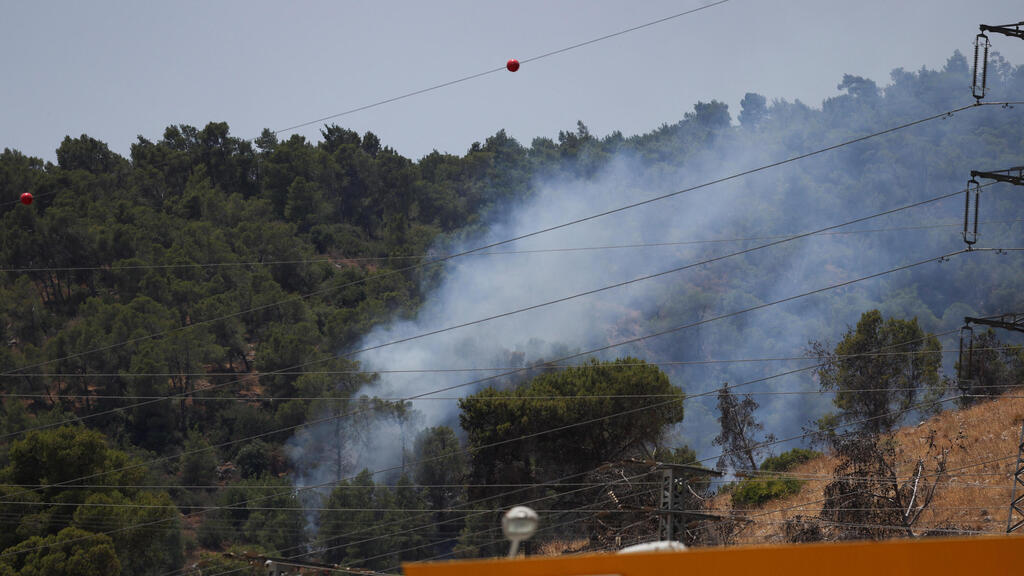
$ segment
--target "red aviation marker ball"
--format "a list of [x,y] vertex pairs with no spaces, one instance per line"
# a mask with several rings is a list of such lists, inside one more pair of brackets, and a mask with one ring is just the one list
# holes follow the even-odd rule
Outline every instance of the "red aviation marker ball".
[[519,61],[516,59],[509,59],[506,65],[507,70],[511,72],[515,72],[519,69],[520,65]]
[[30,205],[33,201],[33,197],[31,193],[26,192],[21,195],[20,198],[21,203],[25,205]]

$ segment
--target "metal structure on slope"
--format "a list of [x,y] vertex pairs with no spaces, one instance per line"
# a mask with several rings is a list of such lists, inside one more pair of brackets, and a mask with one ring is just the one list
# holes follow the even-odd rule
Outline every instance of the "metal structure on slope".
[[[976,37],[975,42],[972,94],[978,102],[985,97],[987,78],[987,65],[989,49],[991,44],[985,32],[992,32],[1024,39],[1024,21],[1012,24],[992,26],[983,24],[979,26],[980,32]],[[979,70],[979,59],[981,65]]]
[[[967,382],[974,379],[974,333],[972,324],[984,325],[1019,332],[1024,332],[1024,313],[1009,313],[1011,314],[995,315],[981,318],[969,317],[964,317],[964,325],[960,330],[960,343],[958,369],[958,382]],[[961,384],[961,390],[965,389]]]
[[1022,421],[1021,432],[1018,448],[1018,455],[1014,470],[1013,488],[1011,494],[1011,500],[1008,519],[1007,532],[1008,534],[1016,531],[1024,525],[1024,421]]
[[[1024,187],[1024,166],[1018,166],[1002,170],[987,171],[972,170],[970,179],[967,184],[965,203],[963,231],[963,239],[969,251],[978,240],[978,222],[980,206],[980,192],[981,186],[978,178],[1007,183]],[[971,197],[973,193],[974,204],[973,219],[971,209]]]

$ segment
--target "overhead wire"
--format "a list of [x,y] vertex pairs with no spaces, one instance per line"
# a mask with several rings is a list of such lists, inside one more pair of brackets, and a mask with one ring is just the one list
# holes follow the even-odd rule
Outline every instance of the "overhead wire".
[[[365,105],[294,125],[274,131],[275,135],[311,125],[316,124],[376,107],[481,77],[506,70],[506,65],[493,68],[475,73],[452,80]],[[520,59],[523,64],[547,58],[649,27],[708,9],[725,3],[730,0],[719,0],[714,2],[615,32],[535,56],[526,58]]]
[[[282,372],[340,358],[346,358],[454,330],[565,302],[574,299],[613,289],[711,263],[815,235],[817,233],[833,230],[861,222],[940,201],[959,195],[963,190],[953,192],[826,227],[772,242],[707,259],[668,270],[591,290],[577,293],[568,296],[462,323],[432,330],[374,345],[283,368]],[[114,408],[38,426],[15,433],[0,435],[0,440],[29,431],[80,422],[162,401],[164,400],[150,400],[127,406]],[[23,370],[41,366],[54,362],[85,354],[81,353],[20,368],[0,374],[0,376],[14,375]],[[247,376],[239,379],[205,387],[206,391],[245,381]],[[192,393],[187,391],[168,396],[163,399],[183,398]],[[274,375],[273,371],[267,375]]]
[[[800,436],[788,438],[761,444],[765,446],[791,441],[802,436],[805,437],[815,433],[808,433]],[[885,415],[862,419],[859,421],[846,423],[845,425],[850,426],[887,416]],[[158,524],[168,521],[165,519],[151,522],[144,525],[143,526],[151,524]],[[897,413],[906,413],[910,408],[914,408],[917,406],[912,406],[907,409],[898,410]],[[516,441],[534,436],[536,435],[530,435],[514,439],[511,441]],[[235,507],[240,503],[236,503],[226,507],[222,507],[222,509],[230,509]],[[591,423],[591,421],[570,425],[569,427]],[[275,495],[269,495],[271,496],[257,498],[254,500],[263,500],[267,498],[277,496]],[[786,372],[782,374],[758,380],[762,380],[787,374]],[[116,532],[132,528],[123,528],[113,531]],[[555,431],[565,429],[566,427],[562,427],[552,430]],[[384,470],[375,472],[375,474],[390,470],[386,469]],[[486,446],[484,447],[477,447],[478,450],[492,446]],[[939,403],[951,400],[951,399],[940,400]],[[594,420],[600,420],[605,419],[608,417],[602,417]],[[8,554],[0,554],[0,558],[1,558]],[[631,413],[634,411],[627,411],[624,413]],[[500,442],[496,444],[503,444],[507,442]],[[255,501],[251,499],[245,503]],[[201,512],[191,514],[201,514]],[[932,404],[930,402],[926,404]],[[25,552],[25,550],[19,552]],[[622,415],[623,413],[618,414]],[[702,462],[703,460],[698,462]]]
[[[641,394],[519,395],[484,396],[434,396],[409,400],[404,397],[352,396],[318,396],[314,397],[294,396],[272,397],[203,397],[198,399],[214,401],[231,402],[309,401],[346,403],[370,400],[393,403],[432,401],[458,401],[468,403],[501,403],[532,402],[541,400],[562,401],[585,401],[614,399],[619,400],[636,400],[660,398],[672,398],[678,395],[667,393],[663,394]],[[841,392],[830,389],[821,389],[813,390],[790,390],[751,391],[743,394],[749,396],[806,396],[835,394]],[[911,387],[891,387],[889,388],[866,388],[854,390],[842,390],[843,395],[852,395],[885,391],[890,392],[910,391],[918,389]],[[158,398],[160,397],[116,396],[95,396],[62,395],[54,397],[66,399],[88,399],[93,400]],[[1020,387],[1016,385],[993,384],[973,386],[971,390],[988,389],[998,391]],[[44,395],[5,394],[0,397],[42,398]],[[993,398],[993,394],[963,394],[967,398]],[[999,393],[998,398],[1021,398]]]
[[[958,254],[963,252],[956,252],[958,253],[952,253],[954,254]],[[985,103],[988,104],[997,104],[995,103]],[[1019,250],[1017,249],[1008,249],[1011,250]],[[726,1],[727,0],[722,0],[723,2]],[[990,249],[993,250],[997,250],[995,249]],[[618,32],[616,35],[619,34]],[[928,260],[931,261],[932,259]],[[723,3],[722,2],[718,2],[721,3]],[[317,123],[319,121],[318,119]],[[620,32],[623,33],[625,32]]]
[[324,293],[363,283],[371,279],[378,279],[442,263],[471,254],[572,226],[660,201],[693,191],[801,160],[840,148],[942,118],[947,118],[967,109],[1006,104],[1002,102],[976,102],[937,114],[845,141],[829,146],[719,178],[686,188],[657,196],[506,239],[447,255],[409,266],[391,270],[341,285],[322,288],[314,291],[250,309],[192,323],[184,326],[157,332],[116,343],[17,368],[3,373],[4,375],[118,347],[136,342],[235,317],[256,311],[306,299]]
[[[883,415],[864,419],[846,424],[847,425],[854,425],[874,420],[878,418],[885,417],[892,414],[892,413]],[[899,410],[892,412],[895,413],[904,413],[910,409],[914,408],[917,406],[912,406],[905,410]],[[784,439],[774,442],[777,443],[792,441],[795,437],[794,438]],[[769,379],[775,377],[787,374],[788,373],[783,373],[768,377]],[[816,434],[812,432],[801,435],[805,437]],[[737,387],[744,385],[746,383],[734,386]],[[929,404],[931,403],[921,403],[921,405]]]
[[[505,70],[507,66],[500,66],[423,88],[319,118],[272,131],[275,136],[307,126],[374,108],[391,103],[465,82]],[[520,60],[521,63],[528,63],[551,57],[583,47],[663,23],[718,6],[730,0],[719,0],[698,7],[663,17],[608,34]],[[57,191],[33,195],[36,200],[54,195]],[[15,200],[7,204],[16,206],[21,201]],[[242,140],[251,143],[254,139]]]
[[[429,253],[407,256],[351,256],[323,257],[287,260],[276,260],[180,263],[170,264],[148,264],[89,266],[1,268],[0,273],[57,272],[82,271],[108,271],[164,269],[268,266],[295,264],[334,264],[338,266],[349,263],[406,260],[420,260],[432,257]],[[683,246],[761,241],[788,238],[796,233],[757,236],[711,239],[564,247],[476,252],[466,256],[504,256],[555,253],[565,253],[650,248],[667,248]],[[820,232],[817,236],[840,236],[889,232],[931,230],[960,227],[960,223],[884,227],[858,230]],[[1024,219],[984,220],[978,225],[985,225],[1024,222]],[[985,183],[988,187],[994,183]]]
[[[854,425],[868,422],[881,417],[887,417],[894,413],[901,413],[907,410],[897,410],[889,413],[874,417],[865,418],[848,424],[849,425]],[[394,536],[405,532],[398,532],[372,538],[370,541],[379,538]],[[801,435],[805,437],[815,434],[814,431]],[[777,443],[790,441],[794,438],[779,440]],[[703,462],[714,458],[709,458],[702,460],[698,460],[697,463]],[[992,461],[986,461],[979,464],[978,465],[990,463]],[[730,453],[730,450],[722,453],[725,454]],[[960,468],[962,469],[967,468],[967,466]],[[927,403],[922,403],[919,405],[923,405]],[[359,543],[365,542],[364,540]],[[529,502],[523,504],[529,504]],[[484,511],[485,514],[488,511]],[[845,434],[840,434],[841,436]]]
[[[351,370],[325,370],[275,371],[272,375],[363,375],[386,374],[464,373],[504,371],[521,368],[523,366],[481,366],[476,367]],[[260,377],[262,373],[226,372],[181,372],[79,373],[40,372],[19,374],[19,376],[65,378],[121,378],[144,377],[229,377],[250,376],[254,379]],[[737,358],[709,358],[697,360],[659,360],[616,363],[620,367],[651,366],[691,366],[745,363],[763,363],[817,359],[817,356],[801,355]],[[922,355],[957,352],[959,349],[948,349],[842,354],[835,355],[837,359],[901,355]],[[0,393],[0,396],[44,397],[133,398],[154,398],[167,399],[167,396],[151,396],[72,395],[55,393],[51,395]],[[574,368],[587,370],[601,367],[587,364],[557,364],[553,362],[541,362],[528,366],[537,370]],[[1024,345],[1007,344],[1002,346],[975,347],[975,351],[1020,350]],[[274,396],[275,399],[294,399],[303,397],[289,396]],[[193,394],[205,393],[209,388],[198,388]],[[937,337],[951,334],[955,329],[936,335]],[[263,399],[259,397],[245,397],[251,399]],[[329,398],[340,399],[336,395]]]
[[[966,249],[930,258],[877,273],[773,301],[756,305],[745,309],[703,319],[653,333],[628,339],[557,359],[554,362],[562,362],[584,356],[588,356],[617,347],[656,337],[746,313],[811,295],[911,268],[966,252]],[[109,470],[54,484],[50,487],[57,487],[63,484],[71,484],[115,473],[168,461],[193,454],[210,451],[228,446],[294,430],[352,415],[353,413],[342,415],[334,415],[316,419],[300,424],[250,436],[243,439],[228,441],[213,446],[183,452],[177,455],[158,458],[145,463],[127,465],[113,470]],[[519,369],[505,373],[409,396],[408,400],[424,397],[518,373],[526,369]],[[794,373],[813,368],[814,366],[791,371],[783,374]],[[691,394],[690,398],[698,396]]]
[[[113,489],[144,490],[199,490],[210,491],[230,489],[237,489],[249,492],[259,490],[281,490],[283,486],[271,485],[255,485],[242,483],[198,485],[164,484],[93,484],[63,486],[61,490],[81,489],[90,490]],[[771,478],[791,478],[809,480],[838,478],[855,481],[867,478],[850,475],[819,474],[800,472],[784,472],[740,469],[733,472],[744,477]],[[447,484],[417,484],[411,486],[418,488],[509,488],[536,487],[536,483],[493,483],[479,484],[469,483]],[[411,485],[376,483],[372,485],[344,484],[332,486],[332,490],[363,490],[367,488],[404,489]],[[590,487],[605,486],[607,482],[547,482],[545,486],[556,487]],[[17,484],[1,483],[0,488],[36,488],[49,486],[45,484]],[[1006,476],[1006,473],[986,472],[976,472],[962,475],[972,477]],[[973,482],[951,481],[952,484],[982,488],[994,488],[990,485]],[[288,489],[302,491],[323,488],[323,485],[291,485]],[[708,479],[708,483],[732,483],[733,479]],[[661,482],[632,482],[636,485],[659,485]],[[24,501],[16,504],[34,504],[39,502],[33,501]],[[178,506],[186,508],[190,506]]]
[[[611,417],[626,415],[638,411],[634,409],[585,421],[563,426],[543,432],[547,433],[558,431],[607,419]],[[141,524],[126,527],[122,527],[102,533],[108,535],[134,529],[143,528],[155,525],[159,525],[169,521],[177,520],[177,518],[163,518]],[[279,496],[281,494],[273,494],[247,500],[243,502],[235,502],[230,505],[221,507],[218,509],[236,509],[242,504],[248,504],[255,501],[260,501]],[[489,448],[515,441],[519,441],[540,435],[536,433],[493,443],[483,446],[474,448],[478,450]],[[48,547],[43,545],[32,549],[24,549],[13,552],[6,552],[0,553],[0,558],[15,554],[24,553]],[[82,480],[124,470],[120,470],[108,471],[80,478],[74,480]],[[374,475],[381,473],[402,468],[403,465],[375,471]],[[21,504],[22,502],[4,499],[0,504]],[[6,495],[5,498],[10,498],[34,491],[24,491],[20,493]],[[761,381],[794,372],[790,372],[759,379]],[[205,511],[191,513],[187,516],[202,515]],[[89,539],[96,536],[92,535],[79,538],[79,540]],[[653,405],[652,407],[657,407],[666,402]],[[54,484],[47,488],[56,487],[60,484]],[[131,469],[139,466],[131,466],[124,469]],[[443,455],[437,458],[443,458],[448,456]],[[294,493],[294,490],[289,490],[289,493]],[[574,474],[567,477],[579,476]],[[64,483],[70,483],[75,481],[73,480]]]
[[[788,372],[781,374],[782,375],[790,373],[792,373],[804,370],[814,368],[814,366],[813,366],[802,369]],[[799,437],[793,437],[795,438],[785,439],[775,442],[778,443],[785,442],[789,442]],[[772,376],[767,378],[760,378],[754,381],[760,381],[774,377],[778,376],[777,374],[776,376]],[[380,471],[388,471],[386,470],[377,470],[379,471],[375,473],[380,475]],[[574,425],[578,425],[586,423],[592,423],[589,421],[587,422],[583,422],[579,424]],[[924,261],[931,261],[935,260],[935,258],[933,258]],[[939,402],[945,402],[951,399],[947,399]],[[905,268],[901,265],[901,269]],[[522,440],[520,439],[513,439],[516,440]],[[961,251],[960,253],[964,252],[965,251]],[[559,429],[563,429],[564,427],[563,428],[559,428]],[[712,393],[708,393],[706,394],[710,394]],[[98,476],[100,475],[96,475],[94,476]],[[714,390],[711,391],[714,392]],[[628,411],[631,412],[633,411]],[[805,436],[807,435],[802,435]],[[160,522],[162,521],[157,521]]]
[[[666,366],[694,366],[741,363],[764,363],[815,360],[819,357],[806,355],[797,356],[679,361],[616,362],[615,367]],[[465,368],[388,370],[317,371],[277,372],[274,375],[317,375],[463,373],[494,372],[514,370],[520,366]],[[263,396],[244,395],[240,396],[202,396],[209,388],[197,388],[189,397],[189,401],[239,401],[243,402],[299,400],[304,401],[357,401],[368,396],[311,396],[289,395]],[[238,372],[224,373],[198,373],[137,373],[123,374],[109,373],[30,373],[23,376],[63,378],[178,377],[199,377],[240,376]],[[0,397],[45,399],[134,400],[170,399],[161,395],[82,394],[55,393],[32,394],[2,392]],[[582,398],[574,395],[527,395],[511,397],[474,397],[457,396],[420,398],[415,400],[517,401],[515,400]],[[958,353],[959,349],[935,349],[835,355],[837,359],[892,356],[910,356]],[[581,364],[557,364],[546,363],[530,366],[535,370],[576,369],[580,370],[603,369],[607,365]],[[1023,345],[1005,345],[1000,346],[974,347],[973,351],[1024,351]],[[640,398],[658,396],[643,394],[621,394],[617,395],[586,395],[587,398]],[[389,401],[404,401],[405,397],[373,396],[374,400]],[[1003,385],[986,385],[979,388],[1007,388]],[[829,393],[826,391],[791,392],[794,393]],[[934,336],[938,337],[951,334],[955,329]],[[258,379],[259,375],[254,373],[252,379]]]

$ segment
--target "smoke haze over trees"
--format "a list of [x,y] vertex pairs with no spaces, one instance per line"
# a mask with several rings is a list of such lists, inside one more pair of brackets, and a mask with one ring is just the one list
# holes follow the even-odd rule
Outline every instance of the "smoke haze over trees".
[[[31,463],[24,442],[44,442],[53,434],[125,463],[165,458],[127,482],[180,487],[156,492],[102,490],[93,497],[109,504],[147,499],[190,513],[206,506],[231,506],[161,533],[179,541],[168,557],[146,560],[148,567],[179,563],[185,551],[253,544],[270,555],[312,543],[311,556],[384,569],[398,560],[450,553],[473,523],[445,525],[446,513],[426,514],[437,532],[390,547],[346,536],[345,516],[311,510],[373,500],[359,522],[413,527],[397,510],[454,506],[491,493],[458,485],[546,481],[608,460],[679,452],[717,460],[719,427],[714,393],[726,381],[739,393],[813,392],[821,385],[837,393],[758,396],[748,414],[779,439],[839,408],[849,424],[861,413],[844,391],[892,377],[890,389],[951,376],[962,317],[1020,311],[1021,256],[978,251],[749,312],[743,310],[960,250],[962,195],[829,232],[609,289],[605,287],[961,190],[971,171],[1020,166],[1023,108],[979,107],[798,161],[443,262],[429,261],[702,184],[971,103],[968,61],[954,53],[942,70],[895,70],[888,84],[848,74],[837,77],[841,94],[817,107],[750,93],[733,112],[718,101],[698,102],[680,117],[643,135],[592,135],[583,121],[554,139],[537,138],[527,145],[498,132],[459,155],[400,156],[374,135],[325,125],[320,142],[265,134],[251,143],[232,136],[226,123],[169,126],[159,140],[140,137],[128,159],[87,135],[64,139],[55,165],[6,149],[0,154],[0,412],[4,484],[52,484],[48,469],[81,476],[103,471],[95,462],[64,466],[63,454],[41,451]],[[11,503],[25,528],[5,531],[3,547],[65,546],[69,555],[79,554],[73,543],[60,544],[92,526],[122,526],[133,518],[97,511],[72,515],[28,509],[61,495],[39,491]],[[1024,197],[1004,183],[983,189],[980,248],[1023,246]],[[908,365],[906,356],[868,382],[850,384],[839,356],[934,333]],[[997,58],[989,74],[990,100],[1018,99],[1024,94],[1024,69]],[[114,552],[123,573],[139,573],[123,538],[97,539],[97,559]],[[1002,355],[983,377],[999,387],[1019,371],[1019,350]],[[637,399],[524,400],[527,393],[567,397],[648,395],[651,408],[625,417]],[[818,371],[806,343],[819,341],[832,366]],[[512,443],[518,437],[605,417],[590,425]],[[878,404],[892,410],[915,399],[885,397]],[[443,469],[416,462],[431,457],[450,464]],[[24,191],[37,199],[30,207],[17,203]],[[281,490],[267,505],[247,502]],[[400,546],[417,550],[401,558],[389,553]],[[7,563],[14,572],[33,557]]]

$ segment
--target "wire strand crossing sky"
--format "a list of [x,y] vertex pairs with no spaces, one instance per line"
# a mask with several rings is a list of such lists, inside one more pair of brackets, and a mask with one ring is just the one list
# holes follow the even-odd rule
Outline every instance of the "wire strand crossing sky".
[[[227,121],[236,136],[253,138],[265,128],[285,126],[391,98],[483,70],[502,73],[344,117],[345,128],[373,132],[403,155],[418,159],[435,149],[458,154],[501,129],[526,144],[537,136],[553,137],[582,119],[596,136],[619,130],[628,135],[650,131],[665,122],[675,122],[698,101],[726,101],[734,117],[746,91],[819,106],[846,73],[868,77],[884,87],[893,69],[941,68],[956,49],[968,55],[978,24],[1020,20],[1020,2],[1005,0],[938,4],[924,0],[824,3],[811,0],[733,0],[722,5],[697,1],[654,0],[640,4],[615,0],[521,1],[513,5],[454,0],[428,4],[402,0],[385,5],[368,1],[277,3],[266,0],[186,1],[160,4],[105,1],[86,3],[45,1],[7,5],[0,27],[0,49],[7,55],[0,121],[0,146],[52,161],[63,136],[91,135],[125,156],[138,134],[155,141],[169,125]],[[992,48],[1014,63],[1024,62],[1024,43],[995,39]],[[697,9],[702,11],[618,36],[625,26],[635,27]],[[500,70],[508,58],[519,58],[524,66],[514,74]],[[320,125],[310,124],[295,133],[318,140]]]

